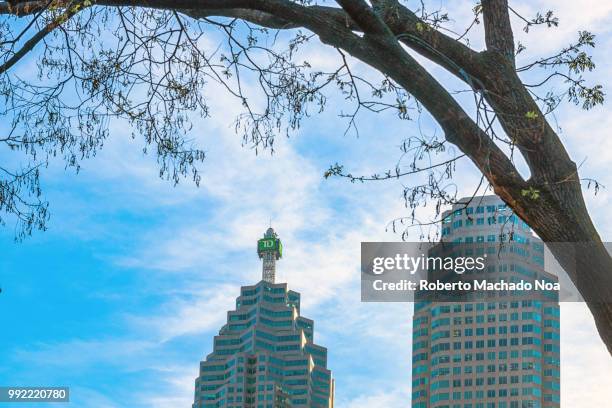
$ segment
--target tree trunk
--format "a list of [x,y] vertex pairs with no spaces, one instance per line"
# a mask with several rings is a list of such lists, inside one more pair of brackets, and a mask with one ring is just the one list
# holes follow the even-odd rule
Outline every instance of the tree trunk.
[[546,242],[548,247],[560,265],[569,276],[592,312],[599,333],[612,356],[612,258],[597,232],[589,216],[583,198],[577,174],[573,179],[552,188],[542,189],[539,198],[522,195],[516,200],[517,191],[508,198],[508,190],[497,191],[522,219],[528,223],[541,239]]
[[531,177],[524,185],[496,184],[495,180],[490,180],[496,193],[527,223],[547,245],[557,260],[570,277],[593,314],[600,335],[612,356],[612,260],[589,216],[584,200],[577,168],[556,133],[552,128],[516,73],[513,63],[500,53],[486,51],[484,55],[483,83],[485,97],[497,114],[504,131],[519,150],[529,166]]

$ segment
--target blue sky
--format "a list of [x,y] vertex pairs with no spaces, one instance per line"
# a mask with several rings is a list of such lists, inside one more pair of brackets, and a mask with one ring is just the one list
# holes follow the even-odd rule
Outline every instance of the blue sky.
[[[261,275],[254,245],[271,219],[285,246],[285,257],[278,263],[279,279],[303,294],[302,314],[315,320],[315,341],[329,348],[329,365],[336,379],[336,407],[408,407],[410,392],[411,305],[405,304],[362,304],[359,300],[359,242],[401,238],[384,230],[390,220],[407,214],[401,201],[402,182],[355,184],[321,177],[329,165],[339,161],[358,174],[392,167],[400,156],[399,145],[416,124],[397,120],[391,115],[362,117],[360,137],[344,133],[346,122],[338,118],[335,106],[309,121],[291,138],[278,137],[275,155],[254,153],[234,134],[231,119],[237,111],[236,102],[211,88],[213,118],[195,122],[193,136],[207,152],[200,189],[186,182],[176,187],[160,179],[154,157],[142,156],[140,142],[131,140],[124,123],[112,123],[112,137],[97,157],[84,163],[80,175],[65,171],[61,163],[53,162],[42,177],[52,213],[48,232],[38,233],[22,243],[14,243],[12,226],[0,230],[0,359],[0,384],[39,385],[70,385],[76,407],[184,407],[190,404],[199,361],[212,350],[211,342],[239,292],[239,285],[255,283]],[[583,304],[562,305],[562,406],[576,408],[607,405],[612,387],[612,361],[597,336],[592,320]],[[612,60],[608,51],[612,42],[612,6],[606,1],[561,1],[512,2],[514,7],[533,15],[535,10],[554,8],[562,24],[555,30],[538,30],[526,38],[517,25],[516,34],[529,47],[524,57],[553,52],[576,38],[577,30],[587,28],[598,34],[598,47],[594,52],[598,69],[589,78],[612,90]],[[612,126],[608,105],[586,113],[568,104],[557,115],[564,139],[576,162],[584,161],[581,175],[595,178],[612,189],[612,177],[608,169],[612,144],[607,132]],[[595,196],[587,191],[588,205],[605,241],[612,239],[612,226],[608,218],[609,190]],[[469,193],[479,178],[473,167],[465,161],[456,182],[460,192]],[[440,2],[461,25],[468,17],[473,2]],[[305,50],[314,66],[330,64],[337,54],[318,46]],[[434,209],[422,208],[418,215],[429,220]],[[0,150],[0,162],[11,161],[6,151]],[[474,32],[473,46],[479,48],[479,31]],[[422,126],[435,129],[425,115]],[[370,75],[366,68],[355,63],[355,69]],[[444,80],[451,86],[459,86],[448,78]],[[22,70],[31,68],[25,61]]]

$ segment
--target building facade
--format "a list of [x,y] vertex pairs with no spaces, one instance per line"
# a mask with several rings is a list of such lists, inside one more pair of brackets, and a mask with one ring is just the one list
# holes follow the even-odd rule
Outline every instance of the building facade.
[[[560,406],[559,298],[535,299],[501,291],[484,296],[469,297],[457,302],[416,301],[413,321],[412,386],[412,408],[552,408]],[[544,246],[525,223],[512,213],[497,196],[461,200],[449,211],[442,214],[442,242],[465,243],[475,255],[490,254],[486,270],[482,272],[488,281],[512,281],[543,279],[548,282],[556,282],[556,277],[544,271]]]
[[282,255],[282,244],[271,227],[258,242],[258,254],[263,261],[262,280],[255,285],[242,287],[234,310],[228,312],[227,321],[214,339],[213,351],[200,364],[200,373],[195,382],[195,396],[193,408],[225,407],[230,408],[279,408],[300,407],[333,408],[334,386],[331,371],[327,369],[327,349],[314,343],[314,322],[300,315],[300,294],[287,289],[287,283],[275,283],[275,263]]

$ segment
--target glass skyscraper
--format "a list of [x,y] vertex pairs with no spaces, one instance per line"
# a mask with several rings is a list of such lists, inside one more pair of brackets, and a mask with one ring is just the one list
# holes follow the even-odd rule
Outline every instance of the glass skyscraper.
[[[542,300],[507,292],[500,292],[454,302],[416,301],[413,321],[412,382],[412,408],[551,408],[560,406],[559,297]],[[530,228],[507,208],[496,195],[461,200],[451,210],[442,214],[442,241],[469,244],[475,255],[489,253],[490,262],[482,273],[488,281],[511,281],[543,279],[548,282],[556,282],[556,277],[543,270],[544,247],[542,242],[532,234]]]
[[282,256],[282,245],[271,227],[258,243],[258,253],[263,262],[262,280],[255,285],[242,287],[234,310],[227,312],[227,322],[215,337],[213,350],[200,365],[200,373],[195,382],[195,398],[193,408],[225,407],[230,408],[279,408],[300,407],[333,408],[334,384],[331,373],[327,368],[327,349],[314,343],[314,322],[300,315],[300,294],[287,289],[287,284],[275,283],[275,261]]

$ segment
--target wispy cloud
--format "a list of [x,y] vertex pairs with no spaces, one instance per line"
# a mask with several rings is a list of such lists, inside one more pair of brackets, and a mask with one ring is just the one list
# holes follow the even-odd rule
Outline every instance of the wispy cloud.
[[194,334],[210,333],[218,330],[226,320],[225,311],[233,309],[235,305],[234,300],[238,293],[237,286],[222,284],[209,287],[188,297],[175,297],[162,305],[156,315],[138,316],[127,316],[127,320],[137,328],[156,337],[163,342],[185,335]]

